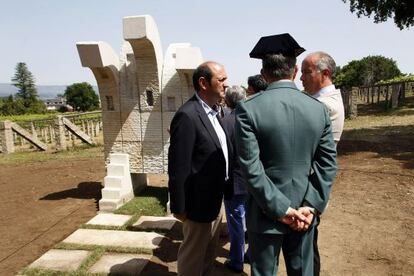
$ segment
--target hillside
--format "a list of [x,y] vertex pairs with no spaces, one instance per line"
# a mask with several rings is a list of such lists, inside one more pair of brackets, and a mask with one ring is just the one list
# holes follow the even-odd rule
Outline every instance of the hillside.
[[[59,94],[63,94],[67,86],[68,85],[36,85],[38,94],[41,99],[47,99],[56,97]],[[17,88],[10,84],[4,83],[0,83],[0,97],[6,97],[10,95],[13,95],[17,93]],[[98,87],[94,86],[93,85],[93,89],[98,93]]]

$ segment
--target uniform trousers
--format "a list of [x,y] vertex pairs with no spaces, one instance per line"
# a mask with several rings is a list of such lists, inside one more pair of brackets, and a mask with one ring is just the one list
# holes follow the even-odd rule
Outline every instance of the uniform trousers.
[[290,230],[285,234],[273,234],[250,232],[248,229],[250,254],[251,274],[253,276],[276,276],[279,264],[279,258],[280,250],[282,249],[285,261],[287,273],[290,276],[312,276],[314,273],[314,258],[313,243],[314,239],[315,219],[307,231],[301,232]]

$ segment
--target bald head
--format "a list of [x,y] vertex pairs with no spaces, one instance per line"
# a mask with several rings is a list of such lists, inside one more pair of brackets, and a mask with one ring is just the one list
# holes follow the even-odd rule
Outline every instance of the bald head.
[[219,100],[224,98],[225,89],[228,87],[227,82],[227,75],[223,65],[213,61],[208,61],[203,63],[197,67],[193,74],[193,84],[195,89],[200,97],[211,107],[219,101]]
[[199,65],[196,69],[193,74],[193,78],[192,79],[194,88],[196,91],[200,91],[200,83],[199,85],[200,78],[202,78],[211,84],[211,80],[213,75],[213,69],[217,69],[224,68],[222,65],[216,62],[212,61],[208,61]]
[[311,94],[315,94],[321,89],[332,84],[332,78],[334,75],[336,70],[336,66],[335,62],[331,56],[324,52],[316,52],[310,54],[303,60],[301,70],[302,74],[300,78],[304,87],[305,91]]

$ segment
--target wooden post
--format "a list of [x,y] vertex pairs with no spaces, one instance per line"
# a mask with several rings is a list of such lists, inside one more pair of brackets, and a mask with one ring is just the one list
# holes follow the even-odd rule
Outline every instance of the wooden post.
[[380,101],[380,88],[381,87],[377,86],[375,88],[377,95],[377,105]]
[[389,105],[388,101],[389,99],[388,100],[389,96],[388,98],[389,94],[389,85],[386,86],[385,97],[385,109],[388,109]]
[[349,118],[352,119],[356,118],[357,116],[357,110],[358,92],[358,87],[352,87],[351,94],[349,97],[350,98],[349,103]]
[[398,107],[399,98],[400,90],[400,85],[396,84],[392,86],[391,103],[391,108],[395,108]]

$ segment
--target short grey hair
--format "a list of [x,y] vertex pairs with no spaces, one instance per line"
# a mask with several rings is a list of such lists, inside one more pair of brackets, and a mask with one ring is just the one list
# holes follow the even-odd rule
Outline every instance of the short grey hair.
[[288,56],[281,54],[268,54],[263,58],[262,63],[262,67],[265,74],[269,77],[277,79],[282,79],[289,78],[293,75],[296,62],[296,57]]
[[315,54],[318,58],[318,60],[315,65],[317,70],[320,71],[326,70],[326,69],[330,71],[331,75],[331,77],[335,76],[336,70],[336,64],[333,58],[328,54],[324,52],[321,51],[313,53],[314,56]]
[[245,99],[246,95],[246,93],[245,89],[239,86],[235,85],[232,86],[227,88],[225,92],[225,99],[226,103],[229,108],[234,109],[239,101]]

